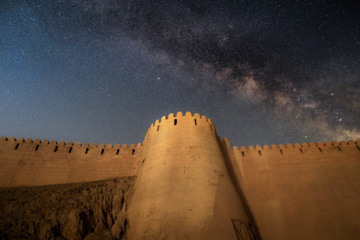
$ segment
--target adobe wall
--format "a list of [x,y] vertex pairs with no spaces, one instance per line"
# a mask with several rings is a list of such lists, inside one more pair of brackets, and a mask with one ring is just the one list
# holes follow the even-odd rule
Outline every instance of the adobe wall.
[[237,239],[231,219],[249,222],[249,219],[239,196],[229,174],[218,138],[215,127],[211,120],[196,113],[192,116],[189,111],[184,115],[179,111],[175,116],[171,114],[152,124],[144,140],[144,147],[141,159],[141,168],[135,186],[135,191],[129,211],[129,222],[131,227],[129,231],[129,239]]
[[227,151],[247,202],[263,239],[360,239],[360,233],[360,141],[338,142],[332,142],[303,144],[272,146],[240,148],[235,147],[231,151],[225,138],[222,145]]
[[[45,141],[26,139],[0,138],[0,186],[39,185],[91,181],[126,176],[138,176],[134,198],[134,208],[129,209],[132,223],[132,230],[138,228],[140,233],[145,230],[155,234],[175,229],[176,223],[180,228],[176,234],[182,234],[181,229],[189,229],[193,231],[191,237],[201,236],[193,229],[202,229],[205,233],[217,237],[216,228],[226,229],[226,234],[234,234],[235,224],[230,233],[228,222],[232,219],[243,220],[256,225],[263,239],[356,239],[360,237],[360,141],[318,143],[256,147],[235,147],[231,149],[226,137],[222,140],[217,136],[214,124],[204,116],[178,113],[177,117],[172,114],[152,124],[145,137],[143,144],[116,146],[93,145],[68,142]],[[168,217],[177,214],[181,217],[175,219]],[[192,229],[188,222],[193,223],[197,228]],[[178,124],[173,126],[176,118]],[[203,221],[207,216],[209,221]],[[209,200],[203,203],[202,199]]]
[[28,139],[26,141],[22,138],[19,139],[2,137],[0,140],[0,167],[1,171],[0,178],[0,187],[9,186],[18,186],[25,185],[30,186],[54,184],[78,182],[93,181],[125,176],[132,176],[137,175],[142,148],[142,144],[127,146],[125,143],[121,148],[118,144],[114,146],[101,144],[98,147],[96,143],[90,146],[87,142],[85,144],[68,142],[66,145],[64,141],[59,142],[44,140],[44,141]]
[[[135,186],[135,191],[129,211],[129,222],[131,227],[129,231],[129,239],[237,239],[232,220],[233,219],[245,224],[251,220],[232,180],[219,142],[215,127],[211,120],[196,113],[193,117],[189,111],[184,115],[179,111],[176,116],[172,114],[157,121],[150,128],[144,140],[144,147],[141,159],[141,166]],[[254,239],[252,229],[244,232],[242,236],[246,236],[250,239]]]

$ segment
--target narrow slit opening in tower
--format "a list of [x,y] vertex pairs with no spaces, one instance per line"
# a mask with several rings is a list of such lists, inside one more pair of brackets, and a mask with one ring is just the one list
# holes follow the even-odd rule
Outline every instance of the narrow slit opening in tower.
[[339,146],[337,147],[339,151],[342,151],[340,147]]
[[17,150],[19,146],[19,143],[17,143],[16,147],[15,145],[15,150]]
[[303,152],[303,151],[301,147],[300,149],[299,149],[302,154]]
[[195,125],[197,125],[197,119],[194,119]]
[[281,148],[280,151],[281,155],[283,155],[283,152]]
[[358,146],[356,146],[359,151],[360,151],[360,147]]
[[71,146],[68,152],[69,153],[71,153],[72,149],[72,148]]
[[244,151],[241,152],[243,157],[244,157]]
[[160,128],[159,124],[157,127],[157,131],[159,131],[159,126]]
[[39,145],[37,145],[35,149],[36,152],[39,148]]
[[321,153],[323,152],[321,148],[319,146],[318,148]]
[[58,148],[58,146],[55,146],[54,152],[57,152]]
[[89,148],[86,148],[85,154],[87,154],[89,150]]
[[101,155],[103,155],[104,151],[104,149],[101,150]]
[[132,150],[132,155],[136,154],[135,153],[135,149]]
[[177,125],[177,119],[174,119],[174,125]]
[[261,157],[262,154],[261,151],[259,149],[258,153]]
[[119,149],[117,149],[116,155],[120,154],[119,153]]

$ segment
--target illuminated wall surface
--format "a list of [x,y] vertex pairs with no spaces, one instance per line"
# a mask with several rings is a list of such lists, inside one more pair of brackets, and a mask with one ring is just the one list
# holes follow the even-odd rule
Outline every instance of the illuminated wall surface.
[[130,225],[128,236],[131,239],[255,239],[259,236],[263,239],[360,239],[360,141],[333,142],[272,146],[231,148],[226,138],[221,141],[211,120],[197,114],[179,112],[175,117],[172,113],[151,125],[142,144],[116,145],[69,143],[44,140],[18,139],[2,137],[0,141],[0,186],[42,185],[64,183],[92,181],[125,176],[137,176],[132,202],[128,210]]

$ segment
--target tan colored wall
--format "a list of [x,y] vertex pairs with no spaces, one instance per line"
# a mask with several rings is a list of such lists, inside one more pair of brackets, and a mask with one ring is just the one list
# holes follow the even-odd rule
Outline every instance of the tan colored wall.
[[25,141],[21,138],[17,140],[10,138],[2,137],[0,140],[0,167],[1,171],[0,178],[0,187],[26,185],[30,186],[41,185],[65,183],[91,181],[107,179],[115,177],[130,176],[137,175],[142,148],[140,143],[137,147],[133,144],[128,147],[125,143],[121,148],[118,144],[113,147],[109,144],[106,148],[103,143],[98,146],[94,144],[90,146],[87,142],[82,146],[79,142],[74,145],[71,141],[66,144],[63,141],[58,143],[55,140],[50,143],[47,139],[42,142],[38,139],[34,141],[28,139]]
[[[231,219],[249,221],[245,208],[236,191],[236,187],[231,180],[213,123],[204,116],[197,114],[192,115],[188,111],[184,117],[180,111],[175,117],[171,114],[152,125],[148,132],[144,142],[144,150],[141,158],[142,164],[135,187],[135,192],[129,212],[129,239],[237,239]],[[176,118],[177,125],[173,125]]]
[[237,176],[261,235],[263,239],[360,239],[360,140],[355,143],[351,141],[338,143],[334,142],[302,144],[273,146],[271,148],[267,146],[254,148],[236,147],[231,152],[225,139],[224,145],[227,145],[228,153],[237,172]]
[[[176,117],[172,114],[151,125],[143,144],[134,145],[112,146],[64,143],[53,141],[27,140],[1,137],[0,142],[0,186],[41,185],[99,180],[117,177],[138,175],[132,206],[129,210],[130,232],[131,239],[168,238],[237,239],[230,219],[243,220],[256,225],[263,239],[360,239],[360,141],[318,143],[256,147],[230,149],[227,139],[221,141],[217,136],[214,124],[204,116],[178,113]],[[174,127],[174,118],[179,122]]]

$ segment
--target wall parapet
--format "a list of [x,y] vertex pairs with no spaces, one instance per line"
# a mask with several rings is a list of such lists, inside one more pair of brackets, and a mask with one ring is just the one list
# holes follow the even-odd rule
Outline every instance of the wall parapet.
[[279,156],[289,154],[308,154],[306,153],[312,154],[317,153],[321,155],[326,153],[331,154],[351,152],[351,151],[360,153],[360,139],[354,142],[353,140],[337,142],[337,141],[330,142],[328,141],[324,142],[320,142],[314,143],[315,142],[306,143],[298,144],[300,143],[291,144],[289,143],[285,145],[280,143],[278,146],[274,144],[269,147],[269,145],[260,146],[260,145],[246,147],[244,146],[239,147],[235,146],[231,149],[227,139],[225,137],[222,142],[232,154],[240,154],[244,157],[250,154],[250,155],[257,154],[261,156],[265,153],[278,153]]
[[[247,150],[257,150],[278,149],[289,149],[298,148],[321,147],[325,147],[336,146],[334,147],[341,146],[359,146],[360,148],[360,140],[358,140],[354,142],[353,140],[348,140],[350,141],[341,141],[340,143],[336,141],[331,142],[327,141],[323,143],[321,142],[313,143],[315,142],[305,143],[305,142],[301,144],[297,143],[293,144],[288,143],[286,146],[283,144],[279,144],[278,146],[274,144],[272,144],[270,149],[269,145],[265,145],[261,146],[262,145],[256,145],[255,148],[251,145],[247,147],[245,146],[241,146],[240,148],[237,146],[233,146],[232,151]],[[225,138],[227,142],[227,140],[225,137],[224,140]]]
[[138,149],[142,148],[142,143],[138,143],[135,147],[135,144],[123,144],[121,147],[119,143],[114,145],[110,144],[106,145],[102,143],[98,145],[97,143],[87,143],[76,142],[75,144],[71,141],[66,142],[62,141],[57,142],[55,139],[50,141],[46,139],[43,140],[39,139],[34,140],[30,138],[25,139],[21,137],[17,139],[14,137],[6,138],[8,137],[4,136],[0,138],[0,145],[3,144],[12,145],[8,146],[8,150],[19,151],[27,151],[25,152],[34,151],[38,152],[45,151],[52,153],[60,153],[66,151],[71,154],[76,150],[77,153],[82,151],[86,154],[93,152],[99,152],[103,155],[109,151],[115,153],[114,155],[117,155],[127,153],[131,153],[131,155],[135,155]]
[[144,141],[145,141],[149,138],[149,134],[151,133],[155,133],[163,130],[164,127],[169,128],[167,127],[174,126],[181,126],[186,123],[188,127],[190,122],[195,127],[209,127],[216,135],[216,129],[214,124],[210,118],[208,118],[204,115],[201,116],[198,112],[193,114],[189,111],[185,113],[185,115],[180,111],[175,114],[171,113],[156,120],[155,122],[151,124],[145,136]]

